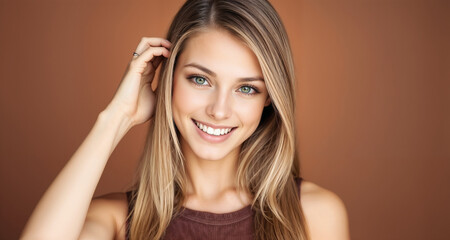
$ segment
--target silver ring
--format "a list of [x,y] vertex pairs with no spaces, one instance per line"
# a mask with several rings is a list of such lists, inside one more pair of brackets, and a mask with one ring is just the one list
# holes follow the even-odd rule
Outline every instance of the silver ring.
[[133,52],[133,56],[135,56],[139,57],[141,55],[135,52]]

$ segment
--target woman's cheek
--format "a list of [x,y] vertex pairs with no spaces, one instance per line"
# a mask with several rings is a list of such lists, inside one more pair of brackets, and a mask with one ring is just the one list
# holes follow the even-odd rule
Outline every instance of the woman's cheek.
[[173,98],[174,109],[185,112],[189,109],[193,107],[192,103],[195,102],[196,97],[194,92],[189,84],[186,79],[180,78],[178,78],[174,80],[173,94]]
[[256,128],[259,124],[262,114],[264,106],[264,101],[259,101],[259,98],[257,101],[253,101],[245,103],[237,104],[238,107],[237,112],[238,112],[242,122],[247,124],[250,125],[256,125],[252,127]]

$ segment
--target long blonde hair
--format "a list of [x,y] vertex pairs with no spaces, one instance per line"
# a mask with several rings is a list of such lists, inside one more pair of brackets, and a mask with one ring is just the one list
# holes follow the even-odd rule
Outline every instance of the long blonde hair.
[[286,32],[278,15],[269,2],[264,0],[188,0],[177,13],[169,29],[167,39],[172,42],[171,57],[163,63],[158,83],[156,109],[148,135],[145,149],[139,167],[138,179],[134,188],[131,201],[134,206],[130,213],[130,239],[137,240],[162,238],[171,220],[181,209],[185,197],[186,174],[177,131],[172,114],[172,93],[173,75],[177,58],[183,50],[186,41],[196,33],[212,28],[221,28],[239,39],[253,51],[259,62],[272,104],[264,109],[260,124],[253,134],[243,144],[240,152],[236,183],[238,189],[250,192],[253,196],[252,208],[255,213],[255,239],[307,239],[306,225],[300,203],[298,189],[293,177],[300,175],[296,149],[294,109],[295,97],[295,80],[293,60]]

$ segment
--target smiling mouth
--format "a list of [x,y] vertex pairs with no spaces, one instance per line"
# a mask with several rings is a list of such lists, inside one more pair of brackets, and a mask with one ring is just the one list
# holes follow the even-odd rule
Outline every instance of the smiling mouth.
[[208,134],[214,136],[220,136],[229,134],[231,131],[235,129],[235,127],[231,128],[213,128],[204,124],[198,122],[194,120],[193,121],[199,129]]

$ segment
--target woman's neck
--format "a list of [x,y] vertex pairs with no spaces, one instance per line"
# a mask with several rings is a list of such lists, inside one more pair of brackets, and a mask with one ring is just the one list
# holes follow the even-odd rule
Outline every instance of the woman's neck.
[[187,176],[186,195],[185,207],[197,210],[213,212],[230,212],[241,208],[249,204],[251,200],[247,193],[237,192],[236,185],[236,176],[238,161],[239,149],[230,153],[224,159],[213,160],[201,159],[191,151],[182,147],[185,160],[185,164]]
[[218,160],[210,160],[202,159],[188,152],[184,152],[185,160],[185,165],[188,179],[187,190],[186,192],[190,195],[195,195],[203,199],[213,199],[222,193],[231,189],[235,189],[236,185],[236,175],[238,158],[238,154],[228,154],[225,158]]

